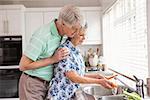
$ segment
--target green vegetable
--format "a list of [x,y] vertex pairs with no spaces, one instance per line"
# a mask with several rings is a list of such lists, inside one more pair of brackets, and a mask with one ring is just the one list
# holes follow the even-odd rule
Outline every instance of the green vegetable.
[[128,99],[129,100],[141,100],[141,97],[135,92],[130,93],[126,91],[124,91],[123,94],[127,95]]

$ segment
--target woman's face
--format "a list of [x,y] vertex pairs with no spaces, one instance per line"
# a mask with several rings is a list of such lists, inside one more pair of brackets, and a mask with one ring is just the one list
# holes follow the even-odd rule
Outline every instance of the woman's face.
[[85,31],[87,31],[83,28],[81,28],[74,36],[71,40],[75,46],[82,44],[85,39]]

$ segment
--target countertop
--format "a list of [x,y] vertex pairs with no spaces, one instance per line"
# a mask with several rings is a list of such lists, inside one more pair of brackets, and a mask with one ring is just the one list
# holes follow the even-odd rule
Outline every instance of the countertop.
[[19,67],[19,65],[12,65],[8,66],[0,66],[0,69],[18,69]]
[[[99,73],[106,76],[110,76],[114,74],[113,72],[108,70],[109,71],[90,71],[85,73],[88,74]],[[145,90],[145,98],[141,100],[150,100],[150,99],[149,95],[148,97]],[[82,86],[81,84],[81,87],[88,86],[92,86],[92,85],[92,84],[83,84]],[[121,85],[123,84],[118,81],[117,83],[120,85]],[[98,84],[93,84],[93,85],[96,85]],[[146,88],[145,89],[146,91]]]
[[19,100],[19,98],[0,98],[0,100]]

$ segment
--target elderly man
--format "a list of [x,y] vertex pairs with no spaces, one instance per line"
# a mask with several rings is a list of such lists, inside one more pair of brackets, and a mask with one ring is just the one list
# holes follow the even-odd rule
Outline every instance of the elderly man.
[[58,47],[63,38],[64,34],[65,35],[69,37],[73,37],[77,30],[81,27],[82,17],[80,13],[79,9],[72,5],[66,5],[60,11],[58,19],[55,19],[48,24],[41,27],[37,30],[35,31],[30,40],[30,42],[27,46],[23,55],[20,61],[20,70],[23,71],[22,76],[21,74],[19,85],[19,96],[20,100],[45,100],[48,88],[49,82],[52,78],[53,74],[53,65],[51,65],[58,62],[61,60],[66,59],[69,53],[69,52],[66,48],[62,48],[55,51]]

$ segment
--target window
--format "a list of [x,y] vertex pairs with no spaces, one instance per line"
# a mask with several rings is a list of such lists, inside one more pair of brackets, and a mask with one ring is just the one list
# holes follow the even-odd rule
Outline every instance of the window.
[[148,61],[147,38],[147,34],[146,9],[146,0],[117,0],[115,4],[109,10],[104,13],[103,18],[103,46],[104,56],[108,65],[111,68],[117,71],[132,77],[132,75],[135,75],[140,78],[145,80],[148,75]]

